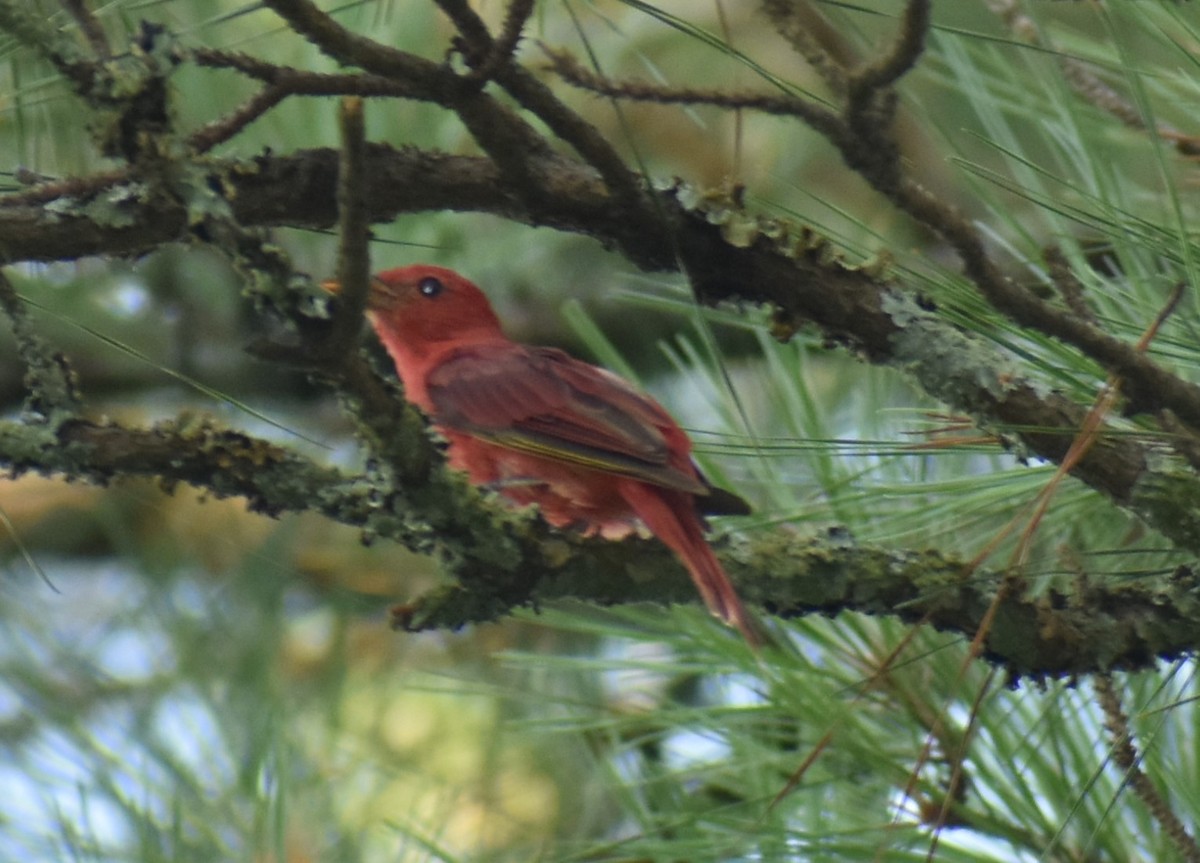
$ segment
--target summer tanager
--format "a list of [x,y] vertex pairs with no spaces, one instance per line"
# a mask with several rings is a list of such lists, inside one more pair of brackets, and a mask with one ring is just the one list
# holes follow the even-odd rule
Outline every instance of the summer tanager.
[[449,466],[466,471],[473,482],[491,487],[519,505],[535,503],[548,523],[613,538],[625,536],[642,523],[682,560],[711,613],[738,629],[752,645],[760,644],[749,618],[728,577],[705,540],[702,513],[747,513],[748,505],[734,494],[711,487],[692,462],[690,438],[658,403],[612,373],[551,348],[525,346],[507,339],[485,295],[475,284],[451,270],[424,264],[387,270],[372,278],[367,305],[369,319],[396,367],[408,399],[428,414],[447,439]]

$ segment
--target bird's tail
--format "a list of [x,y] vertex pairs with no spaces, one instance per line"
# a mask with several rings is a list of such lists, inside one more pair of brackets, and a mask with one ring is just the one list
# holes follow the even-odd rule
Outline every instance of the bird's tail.
[[683,562],[702,598],[711,613],[738,630],[756,651],[762,644],[762,639],[723,568],[713,553],[704,536],[702,523],[691,495],[686,492],[652,486],[636,481],[624,481],[622,485],[622,495],[649,530],[674,552]]

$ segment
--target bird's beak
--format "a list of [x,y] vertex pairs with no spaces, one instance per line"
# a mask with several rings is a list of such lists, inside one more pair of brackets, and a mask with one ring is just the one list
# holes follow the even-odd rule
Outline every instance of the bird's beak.
[[[373,276],[370,280],[367,298],[366,307],[368,311],[375,308],[382,284]],[[335,278],[331,278],[320,282],[320,287],[324,290],[335,295],[341,294],[342,286],[339,280]]]

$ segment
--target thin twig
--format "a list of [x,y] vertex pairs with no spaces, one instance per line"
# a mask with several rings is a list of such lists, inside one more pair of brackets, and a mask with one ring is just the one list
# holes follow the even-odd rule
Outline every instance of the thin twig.
[[273,64],[240,52],[228,52],[211,49],[197,49],[191,53],[193,58],[201,67],[231,69],[276,88],[288,95],[313,96],[385,96],[427,101],[437,101],[422,84],[370,73],[319,73]]
[[901,20],[899,33],[890,50],[877,61],[854,71],[850,76],[847,85],[851,103],[855,102],[855,91],[867,92],[891,86],[912,69],[924,50],[931,22],[931,0],[909,0]]
[[367,301],[370,279],[369,247],[370,225],[363,200],[365,181],[365,126],[362,100],[355,96],[342,99],[339,116],[342,143],[337,194],[340,239],[338,265],[339,296],[341,302],[334,317],[326,346],[333,357],[339,359],[347,355],[360,330]]
[[[968,783],[966,772],[966,760],[968,748],[979,727],[983,701],[992,688],[998,670],[992,667],[976,694],[968,714],[968,722],[961,735],[961,741],[956,751],[949,751],[945,754],[952,764],[951,774],[935,819],[929,847],[926,856],[927,863],[934,863],[942,831],[946,827],[963,826],[954,819],[954,810],[965,800]],[[914,767],[913,775],[918,775],[922,765]],[[947,712],[949,708],[948,703],[939,718]]]
[[703,105],[733,110],[744,109],[759,111],[772,115],[796,117],[812,127],[830,136],[841,136],[844,132],[842,121],[833,113],[815,104],[791,95],[748,93],[736,93],[688,88],[673,88],[632,80],[613,81],[597,75],[585,68],[570,54],[542,46],[549,60],[549,68],[568,84],[596,94],[624,100],[667,105]]
[[454,75],[446,68],[413,54],[395,49],[352,32],[336,22],[332,17],[307,0],[263,0],[264,4],[286,20],[294,31],[306,39],[328,56],[344,64],[357,66],[383,76],[422,83],[432,100],[448,98],[454,87]]
[[1141,767],[1141,759],[1134,745],[1132,731],[1110,675],[1102,674],[1092,679],[1098,701],[1105,715],[1105,727],[1111,736],[1111,753],[1113,761],[1125,771],[1124,781],[1142,801],[1186,861],[1200,863],[1200,846]]
[[[1066,81],[1081,98],[1117,119],[1130,128],[1141,131],[1151,128],[1148,118],[1134,103],[1103,80],[1085,60],[1054,52]],[[1045,41],[1033,20],[1023,12],[1016,0],[988,0],[987,5],[1017,36],[1032,45],[1044,46]],[[1200,142],[1195,135],[1184,134],[1166,122],[1153,123],[1154,131],[1162,138],[1173,142],[1178,152],[1184,155],[1193,156],[1200,154]]]
[[79,26],[97,58],[104,60],[111,57],[111,48],[106,34],[102,25],[91,9],[87,5],[86,0],[61,0],[63,6]]
[[[598,172],[608,188],[631,219],[642,213],[653,219],[653,210],[645,205],[644,197],[637,176],[631,172],[621,157],[598,130],[561,102],[550,89],[526,70],[515,64],[508,64],[496,69],[494,80],[508,92],[521,106],[544,122],[554,134],[569,145]],[[472,43],[472,51],[480,56],[489,56],[494,44],[481,19],[466,0],[435,0],[440,8],[450,17],[465,39]]]
[[287,68],[265,61],[260,58],[241,52],[226,51],[208,48],[195,48],[190,57],[201,67],[234,69],[248,76],[267,83],[275,83],[278,74]]
[[197,154],[202,154],[231,139],[289,95],[287,89],[274,85],[268,85],[255,94],[240,106],[224,116],[197,129],[189,135],[187,141],[192,151]]
[[1061,247],[1053,244],[1045,250],[1043,255],[1051,281],[1058,289],[1066,306],[1078,317],[1096,327],[1099,323],[1094,313],[1086,302],[1084,286],[1072,269]]
[[525,25],[534,9],[536,0],[510,0],[500,35],[495,41],[482,63],[472,71],[472,76],[481,80],[490,80],[501,66],[512,64],[516,50],[523,34]]
[[16,207],[35,206],[66,197],[83,198],[90,197],[116,184],[129,180],[131,175],[130,168],[121,168],[89,175],[85,177],[56,179],[40,183],[24,191],[0,197],[0,207]]
[[847,87],[846,66],[833,57],[814,37],[814,20],[819,20],[819,15],[808,3],[797,0],[764,0],[762,7],[764,12],[771,20],[777,32],[790,42],[792,46],[824,81],[835,96],[845,96]]

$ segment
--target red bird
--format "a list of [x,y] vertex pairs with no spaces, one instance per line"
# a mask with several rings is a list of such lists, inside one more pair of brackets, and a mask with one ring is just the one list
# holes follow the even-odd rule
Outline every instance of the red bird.
[[448,464],[467,473],[474,483],[493,487],[519,505],[535,503],[551,526],[581,528],[587,533],[618,539],[634,530],[640,521],[682,560],[711,613],[738,629],[752,646],[761,643],[739,598],[706,541],[701,511],[746,514],[748,507],[738,496],[710,487],[690,458],[690,438],[658,403],[615,375],[552,348],[523,346],[507,339],[484,293],[472,282],[448,269],[422,264],[384,271],[373,278],[367,303],[369,319],[396,367],[408,399],[427,413],[448,440]]

